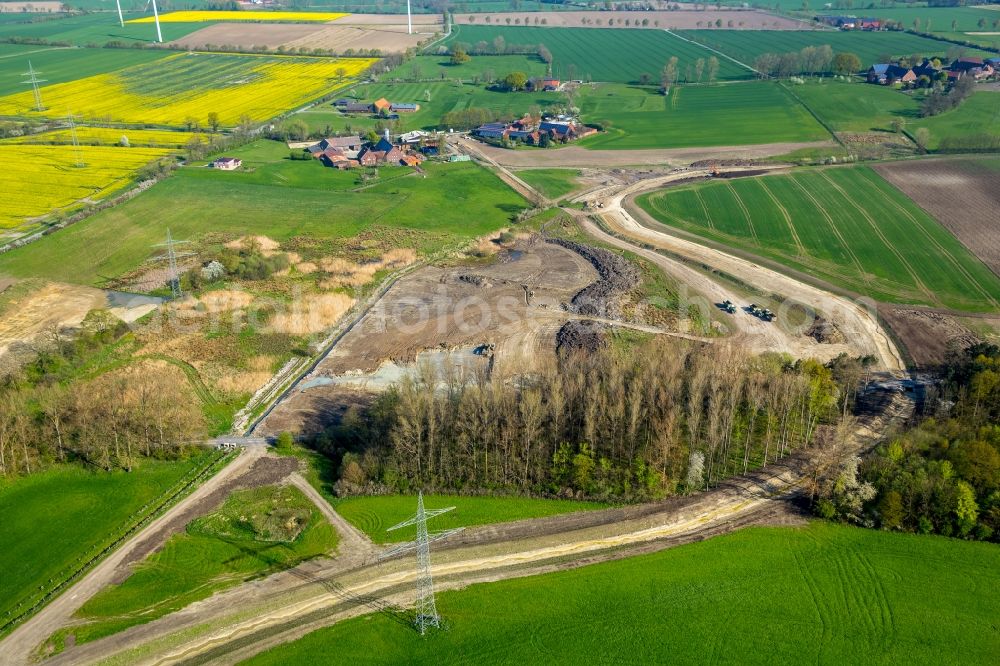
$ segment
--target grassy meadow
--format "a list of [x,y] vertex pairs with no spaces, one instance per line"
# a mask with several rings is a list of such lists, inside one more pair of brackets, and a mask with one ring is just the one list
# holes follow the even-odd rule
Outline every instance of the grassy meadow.
[[[428,510],[456,506],[454,510],[433,519],[429,526],[433,530],[439,530],[507,522],[607,507],[602,503],[513,497],[481,497],[469,496],[425,495],[425,506]],[[415,526],[386,533],[387,528],[405,520],[416,512],[417,497],[392,495],[350,498],[338,501],[335,508],[346,520],[369,536],[375,543],[388,543],[415,539]]]
[[990,663],[1000,650],[1000,630],[994,620],[1000,612],[997,596],[987,592],[1000,586],[1000,550],[995,545],[814,523],[804,528],[754,528],[653,554],[538,576],[477,585],[437,594],[437,606],[449,630],[424,636],[384,615],[371,615],[341,622],[243,662],[253,666],[284,666],[324,662],[389,664],[406,663],[462,664],[621,663],[870,663]]
[[640,196],[638,203],[645,211],[664,224],[771,259],[860,294],[887,302],[927,305],[973,311],[995,310],[1000,300],[1000,280],[942,226],[868,167],[818,168],[794,174],[711,182],[668,189]]
[[[481,41],[492,43],[495,38],[502,37],[508,46],[544,44],[553,55],[552,69],[556,78],[625,83],[637,82],[644,73],[657,80],[666,62],[673,56],[678,57],[678,70],[683,73],[688,65],[694,66],[697,59],[707,59],[713,55],[709,50],[685,41],[665,31],[653,30],[523,27],[475,26],[461,25],[454,28],[453,33],[446,43],[451,44],[458,42],[473,45]],[[720,59],[718,80],[748,79],[752,73],[727,59]]]
[[780,86],[772,82],[750,82],[709,86],[673,86],[668,96],[662,95],[657,88],[619,85],[600,85],[582,90],[578,101],[584,121],[604,125],[607,132],[582,140],[580,145],[595,149],[629,149],[756,144],[778,142],[818,141],[830,139],[829,133],[793,98]]
[[7,620],[22,601],[36,598],[105,547],[118,535],[148,510],[147,506],[207,462],[208,457],[199,456],[176,462],[144,461],[130,472],[94,472],[75,466],[57,466],[24,478],[0,482],[0,541],[4,546],[0,553],[0,624]]
[[[720,51],[741,62],[752,65],[756,57],[764,53],[777,53],[796,52],[807,46],[829,45],[835,53],[849,52],[857,55],[861,60],[863,69],[867,69],[873,62],[882,62],[889,58],[918,54],[928,56],[946,54],[954,45],[944,42],[903,32],[821,31],[752,31],[730,30],[686,30],[677,33],[703,45]],[[975,50],[966,49],[970,56]],[[878,11],[872,11],[876,15],[880,15]],[[985,55],[983,51],[976,54]]]
[[917,119],[907,124],[907,131],[911,133],[924,126],[929,132],[929,148],[933,150],[948,147],[948,139],[959,144],[952,147],[976,148],[977,137],[989,137],[995,140],[1000,133],[1000,92],[992,91],[981,91],[975,93],[959,107],[936,116]]
[[525,169],[517,172],[517,176],[551,200],[557,200],[579,189],[581,185],[578,179],[580,172],[574,169],[565,169],[554,168],[550,169]]
[[280,242],[305,235],[321,241],[351,238],[363,232],[393,241],[395,247],[412,247],[420,251],[432,251],[451,241],[470,239],[501,228],[526,205],[523,199],[489,172],[473,163],[425,164],[426,179],[402,167],[381,169],[378,182],[359,190],[358,172],[339,172],[322,166],[318,161],[289,160],[289,150],[281,143],[262,140],[226,154],[245,159],[243,171],[223,172],[194,165],[183,168],[134,199],[0,257],[0,272],[19,277],[38,277],[96,286],[135,268],[155,253],[154,243],[162,242],[169,228],[174,238],[196,240],[210,233],[230,237],[261,233]]
[[494,76],[501,78],[510,72],[519,71],[529,76],[544,76],[546,72],[546,64],[536,55],[472,56],[468,62],[457,65],[451,64],[449,55],[423,55],[412,58],[402,65],[381,76],[380,80],[387,82],[397,79],[421,80],[426,79],[459,79],[468,81],[477,77],[482,79],[486,73],[492,72]]
[[60,632],[55,639],[56,646],[61,647],[67,635],[72,634],[76,643],[87,642],[160,617],[243,581],[290,567],[304,560],[333,552],[337,543],[337,533],[299,489],[289,486],[268,486],[233,492],[219,510],[190,522],[185,532],[171,537],[164,546],[138,565],[130,577],[97,593],[80,608],[76,616],[82,623]]

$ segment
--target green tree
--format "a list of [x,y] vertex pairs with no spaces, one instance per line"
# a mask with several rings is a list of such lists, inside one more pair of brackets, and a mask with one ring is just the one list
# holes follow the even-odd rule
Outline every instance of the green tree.
[[217,111],[212,111],[207,114],[207,121],[213,132],[217,132],[219,127],[219,115]]
[[526,85],[528,78],[524,72],[516,71],[506,75],[503,80],[503,85],[506,90],[513,91],[522,90]]
[[965,481],[959,480],[956,485],[957,501],[955,512],[957,518],[959,533],[964,536],[970,532],[975,526],[979,513],[979,509],[973,488]]
[[289,450],[292,448],[294,440],[292,434],[287,431],[283,431],[278,436],[275,443],[275,447],[280,450]]
[[878,510],[881,520],[881,524],[883,528],[891,530],[899,529],[903,526],[904,516],[902,500],[902,496],[897,492],[893,490],[886,493],[879,503]]
[[450,63],[453,65],[460,65],[469,62],[471,58],[463,47],[456,46],[452,51],[450,59]]
[[855,53],[837,53],[833,60],[833,71],[837,74],[846,76],[854,74],[860,71],[862,66],[860,58]]

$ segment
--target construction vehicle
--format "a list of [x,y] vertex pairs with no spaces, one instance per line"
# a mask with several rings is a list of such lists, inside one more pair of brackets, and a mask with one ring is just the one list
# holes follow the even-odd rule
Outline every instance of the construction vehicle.
[[728,313],[732,314],[736,312],[736,307],[731,300],[726,299],[721,305],[721,309]]

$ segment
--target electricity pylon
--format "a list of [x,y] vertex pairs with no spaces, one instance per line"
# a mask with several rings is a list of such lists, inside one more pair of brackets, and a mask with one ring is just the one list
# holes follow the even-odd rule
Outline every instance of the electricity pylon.
[[40,112],[45,110],[42,104],[41,96],[38,84],[46,81],[38,78],[37,75],[41,73],[34,70],[29,59],[28,63],[29,67],[29,71],[21,75],[29,78],[22,83],[32,86],[34,95],[35,105],[35,110]]
[[74,115],[70,114],[67,118],[67,120],[71,134],[72,144],[76,161],[75,166],[78,168],[82,168],[86,166],[83,160],[77,135]]
[[190,252],[182,253],[177,253],[174,248],[179,244],[187,243],[189,241],[181,241],[173,240],[168,228],[166,242],[154,245],[154,247],[166,247],[166,254],[148,260],[157,262],[166,260],[168,264],[168,284],[171,290],[172,298],[175,300],[182,297],[183,293],[180,287],[180,278],[177,268],[177,257],[193,256],[195,254]]
[[399,545],[384,552],[379,557],[380,561],[411,550],[416,550],[418,566],[417,591],[415,626],[421,635],[425,634],[429,627],[440,628],[441,622],[436,606],[430,560],[430,543],[447,537],[462,530],[458,528],[429,534],[426,520],[454,509],[455,507],[425,511],[422,494],[418,492],[418,503],[416,515],[386,530],[391,531],[415,524],[417,528],[416,540]]

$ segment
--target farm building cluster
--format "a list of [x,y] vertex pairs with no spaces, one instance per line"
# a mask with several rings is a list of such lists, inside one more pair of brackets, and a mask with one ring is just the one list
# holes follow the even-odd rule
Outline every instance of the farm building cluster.
[[383,97],[373,102],[366,102],[344,98],[334,100],[334,107],[346,114],[357,114],[374,115],[391,119],[398,119],[401,113],[413,113],[420,110],[420,104],[414,103],[391,102]]
[[924,59],[919,65],[911,66],[905,61],[872,64],[867,73],[868,83],[883,85],[898,85],[906,87],[928,87],[935,82],[954,82],[966,76],[971,76],[978,80],[995,77],[1000,66],[1000,57],[984,59],[976,57],[960,57],[946,67],[937,59]]
[[426,132],[414,131],[403,135],[393,143],[387,130],[384,135],[376,141],[367,141],[356,135],[325,138],[305,149],[316,159],[320,160],[325,166],[345,170],[359,167],[400,166],[418,167],[422,163],[426,155],[437,153],[437,140]]
[[526,114],[523,118],[512,122],[496,122],[486,123],[473,130],[472,135],[484,140],[504,144],[522,143],[527,145],[545,147],[554,143],[568,143],[597,133],[596,129],[581,124],[574,118],[562,115],[549,118],[538,119]]
[[872,31],[879,31],[885,28],[884,22],[881,19],[850,16],[842,16],[822,15],[814,17],[816,21],[822,24],[842,30],[849,31],[853,30]]

